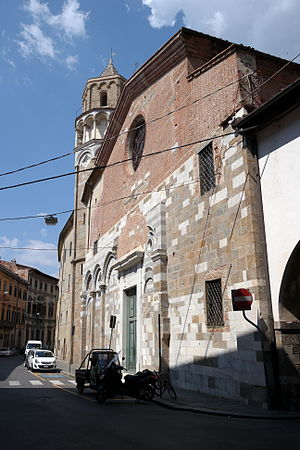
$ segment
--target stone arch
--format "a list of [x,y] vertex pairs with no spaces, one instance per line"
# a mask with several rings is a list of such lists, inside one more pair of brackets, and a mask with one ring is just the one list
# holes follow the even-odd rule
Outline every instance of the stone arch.
[[110,279],[112,271],[112,266],[116,260],[115,255],[113,252],[109,252],[106,257],[104,262],[103,271],[103,278],[106,285],[108,286]]
[[90,291],[92,287],[92,275],[90,271],[88,271],[85,277],[84,282],[84,287],[85,291]]
[[92,157],[91,153],[88,151],[86,152],[85,152],[81,155],[78,163],[80,166],[84,166],[86,167],[89,163]]
[[99,283],[101,280],[101,271],[100,266],[98,263],[95,267],[93,272],[94,288],[96,291],[98,288]]
[[299,296],[300,288],[300,240],[292,252],[289,258],[284,271],[281,283],[279,295],[279,312],[280,320],[287,321],[300,320],[300,300]]
[[144,277],[145,282],[144,285],[144,293],[146,294],[153,291],[154,289],[154,272],[152,267],[147,267],[145,268]]

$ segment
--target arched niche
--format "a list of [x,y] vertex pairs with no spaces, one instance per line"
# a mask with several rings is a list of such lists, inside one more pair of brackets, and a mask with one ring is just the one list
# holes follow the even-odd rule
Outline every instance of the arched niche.
[[84,132],[85,130],[84,137],[84,141],[87,142],[93,139],[93,132],[94,124],[94,120],[92,116],[89,116],[86,120],[84,126]]
[[96,139],[103,139],[105,134],[106,128],[107,130],[108,121],[105,115],[101,114],[98,114],[96,117]]
[[291,321],[300,320],[300,295],[299,297],[300,288],[300,240],[291,254],[286,266],[284,272],[281,284],[279,296],[279,315],[281,321]]
[[84,122],[80,121],[77,126],[76,129],[76,146],[78,146],[82,144],[83,142],[83,123]]

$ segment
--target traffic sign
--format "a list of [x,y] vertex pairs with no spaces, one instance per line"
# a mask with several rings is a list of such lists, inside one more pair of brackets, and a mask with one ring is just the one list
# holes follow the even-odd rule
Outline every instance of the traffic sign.
[[242,288],[236,290],[232,290],[232,296],[233,310],[236,311],[251,310],[251,306],[253,302],[253,298],[251,293],[248,289]]

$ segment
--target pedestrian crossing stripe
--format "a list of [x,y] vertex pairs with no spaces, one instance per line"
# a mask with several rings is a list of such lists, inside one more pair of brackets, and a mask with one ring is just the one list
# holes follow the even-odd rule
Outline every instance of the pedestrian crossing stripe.
[[55,385],[64,385],[64,383],[60,382],[62,381],[56,380],[49,380],[49,382]]
[[33,385],[42,385],[44,384],[40,381],[38,380],[29,380],[29,382]]
[[20,385],[20,381],[10,380],[9,383],[10,386],[16,386]]

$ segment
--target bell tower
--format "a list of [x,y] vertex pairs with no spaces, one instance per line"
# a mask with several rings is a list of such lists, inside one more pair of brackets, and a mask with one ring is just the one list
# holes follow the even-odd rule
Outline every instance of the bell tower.
[[89,227],[90,205],[87,207],[82,201],[82,196],[87,180],[93,170],[95,157],[100,150],[111,117],[116,105],[126,79],[118,73],[111,58],[107,66],[99,77],[88,79],[82,95],[82,112],[75,120],[75,147],[74,151],[76,172],[74,196],[73,236],[72,274],[71,317],[72,329],[70,347],[70,364],[79,363],[86,350],[85,335],[86,322],[85,318],[86,310],[86,303],[82,295],[82,270],[88,245],[87,239]]

